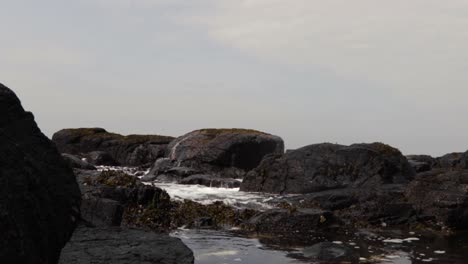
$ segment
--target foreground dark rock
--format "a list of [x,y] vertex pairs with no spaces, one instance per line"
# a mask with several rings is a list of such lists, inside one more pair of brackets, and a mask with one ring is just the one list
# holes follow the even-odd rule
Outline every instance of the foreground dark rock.
[[264,159],[258,167],[247,175],[241,186],[241,190],[248,191],[288,194],[289,193],[307,193],[351,187],[356,188],[373,188],[384,184],[407,183],[412,179],[415,173],[405,157],[396,149],[380,143],[366,144],[356,144],[349,146],[325,143],[307,146],[297,150],[291,151],[281,156],[270,156]]
[[423,219],[433,224],[454,229],[468,229],[468,170],[450,170],[438,169],[419,174],[413,182],[409,186],[406,191],[406,196],[409,202],[413,204]]
[[[94,161],[96,165],[111,165],[134,166],[139,166],[148,165],[154,162],[158,158],[164,156],[167,144],[173,140],[172,137],[153,135],[134,135],[124,136],[117,134],[108,132],[101,128],[80,128],[78,129],[64,129],[59,131],[54,134],[52,139],[57,146],[60,152],[78,155],[86,156],[90,158],[90,162]],[[109,159],[106,155],[110,156],[113,159]],[[99,150],[101,152],[92,153]]]
[[[282,154],[284,151],[284,144],[281,138],[261,132],[253,130],[241,129],[203,129],[189,133],[174,140],[168,146],[168,158],[156,161],[148,175],[165,175],[166,177],[174,175],[176,180],[182,178],[195,174],[209,174],[216,177],[229,178],[241,178],[249,171],[255,168],[267,154]],[[187,172],[181,175],[182,170]]]
[[190,264],[194,263],[194,257],[192,251],[178,239],[165,234],[160,234],[133,229],[109,228],[93,228],[81,227],[76,230],[71,240],[63,250],[59,263],[68,264],[86,264],[90,263],[101,264],[133,264],[147,263],[170,264]]
[[0,84],[0,229],[0,263],[57,263],[62,248],[71,236],[79,218],[80,198],[80,192],[72,171],[68,165],[61,157],[51,141],[41,133],[35,122],[32,113],[24,111],[19,100],[11,90]]

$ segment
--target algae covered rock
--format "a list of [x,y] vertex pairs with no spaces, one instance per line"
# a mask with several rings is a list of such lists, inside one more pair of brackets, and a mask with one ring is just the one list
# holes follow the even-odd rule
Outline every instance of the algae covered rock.
[[53,135],[52,139],[57,146],[60,152],[64,153],[85,155],[90,152],[101,151],[108,153],[118,165],[127,166],[137,166],[146,165],[152,163],[158,158],[164,156],[166,147],[173,139],[172,137],[155,135],[132,135],[124,136],[119,134],[107,132],[104,128],[79,128],[77,129],[64,129],[57,132]]
[[33,115],[29,112],[25,112],[19,100],[11,90],[0,84],[0,230],[0,263],[26,263],[36,264],[57,263],[61,250],[72,235],[80,215],[80,191],[71,168],[62,158],[52,142],[43,134],[35,123]]

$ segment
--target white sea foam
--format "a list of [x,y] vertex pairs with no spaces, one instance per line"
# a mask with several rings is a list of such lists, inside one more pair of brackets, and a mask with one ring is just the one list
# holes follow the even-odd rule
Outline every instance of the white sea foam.
[[183,200],[187,199],[204,204],[209,204],[219,200],[226,204],[241,208],[269,209],[273,207],[266,203],[273,198],[273,195],[267,195],[255,193],[250,193],[239,191],[239,188],[215,188],[198,185],[184,185],[173,183],[148,183],[149,185],[153,184],[158,187],[163,189],[175,200]]

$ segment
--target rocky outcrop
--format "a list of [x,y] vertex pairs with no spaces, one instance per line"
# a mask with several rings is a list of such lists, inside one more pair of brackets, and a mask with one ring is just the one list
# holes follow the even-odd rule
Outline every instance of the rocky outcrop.
[[89,223],[95,226],[121,226],[123,222],[125,210],[131,206],[146,206],[151,203],[158,204],[158,206],[170,206],[169,197],[166,192],[159,188],[142,184],[135,176],[131,176],[119,171],[109,171],[99,172],[76,170],[77,178],[83,193],[83,200],[81,208],[82,218]]
[[[106,152],[117,164],[110,165],[137,166],[148,165],[152,163],[158,158],[163,157],[167,146],[174,138],[165,136],[151,135],[134,135],[124,136],[117,134],[108,132],[101,128],[81,128],[77,129],[64,129],[55,133],[52,138],[60,152],[86,156],[89,152],[99,151]],[[92,159],[91,161],[99,162],[99,159]],[[107,164],[93,164],[96,165],[109,165]],[[108,162],[108,158],[104,161]]]
[[287,194],[288,193],[308,193],[341,188],[377,188],[383,184],[406,183],[412,179],[415,173],[405,157],[396,149],[382,143],[364,144],[356,144],[349,146],[325,143],[307,146],[297,150],[291,151],[283,155],[271,156],[265,158],[259,166],[245,177],[241,187],[242,191],[250,191]]
[[448,227],[454,229],[468,229],[468,170],[457,170],[437,169],[424,173],[418,174],[414,181],[410,184],[406,191],[406,196],[409,202],[417,209],[421,219],[431,222],[436,225]]
[[468,151],[464,153],[450,153],[436,159],[437,161],[436,167],[438,168],[455,169],[468,169]]
[[[284,151],[284,144],[281,138],[268,134],[254,130],[240,129],[202,129],[184,135],[171,142],[168,146],[167,158],[156,161],[148,175],[165,175],[165,177],[172,175],[179,177],[179,179],[196,174],[209,174],[213,176],[225,178],[241,178],[249,171],[255,168],[267,154],[282,154]],[[187,172],[182,175],[181,172]]]
[[32,113],[24,111],[19,100],[11,90],[0,84],[0,229],[0,263],[26,263],[42,264],[57,263],[61,250],[71,236],[79,218],[80,198],[80,192],[71,168],[62,158],[51,141],[41,133],[35,122]]
[[190,264],[194,263],[194,257],[192,251],[177,238],[173,238],[166,234],[159,234],[151,232],[146,232],[141,230],[116,228],[88,228],[85,227],[77,229],[70,242],[64,249],[59,263],[64,264],[86,264],[90,263],[101,264],[106,264],[110,263],[117,264],[132,264],[147,263],[170,264]]

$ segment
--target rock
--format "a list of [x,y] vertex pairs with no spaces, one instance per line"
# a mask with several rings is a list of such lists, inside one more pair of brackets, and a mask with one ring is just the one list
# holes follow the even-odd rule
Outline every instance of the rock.
[[197,170],[197,173],[208,174],[212,174],[219,177],[228,178],[242,178],[246,172],[256,167],[264,157],[269,154],[282,154],[284,150],[284,144],[281,138],[261,132],[253,130],[239,129],[203,129],[189,133],[174,140],[168,146],[168,159],[156,162],[149,173],[153,175],[167,174],[169,169],[175,167],[185,167]]
[[161,234],[139,230],[132,229],[110,228],[92,228],[80,227],[74,234],[71,240],[63,250],[59,263],[68,264],[86,264],[90,263],[99,264],[132,264],[147,263],[170,264],[190,264],[194,263],[194,259],[193,252],[177,238],[173,238],[166,234]]
[[435,167],[438,163],[436,159],[428,155],[409,155],[405,157],[407,157],[408,161],[413,168],[417,173],[428,171]]
[[63,159],[68,163],[71,168],[74,168],[88,170],[96,170],[96,167],[84,160],[76,156],[69,154],[64,153],[62,154],[61,154]]
[[362,144],[356,144],[349,146],[325,143],[304,147],[286,154],[266,157],[257,168],[248,173],[241,186],[241,191],[249,191],[275,193],[308,193],[341,188],[374,188],[384,184],[407,183],[412,179],[415,173],[405,157],[396,149],[382,143]]
[[406,196],[409,202],[413,204],[420,214],[420,218],[431,220],[433,224],[445,226],[455,229],[464,229],[468,228],[468,170],[437,169],[424,173],[418,174],[414,181],[409,186],[406,192]]
[[331,212],[317,209],[292,208],[290,209],[273,209],[258,213],[244,223],[243,227],[245,230],[254,231],[263,234],[270,234],[295,235],[299,234],[304,235],[325,228],[337,222],[335,218]]
[[85,155],[87,161],[95,165],[99,166],[103,165],[104,166],[114,166],[118,165],[118,164],[110,154],[104,151],[93,151],[86,154]]
[[207,175],[197,174],[198,175],[193,175],[183,179],[179,182],[180,184],[193,185],[198,184],[196,185],[201,185],[209,187],[235,188],[239,188],[241,183],[240,181],[233,179],[227,179],[223,178],[215,177],[211,175]]
[[158,176],[157,175],[147,174],[145,175],[139,179],[143,182],[151,182],[155,181]]
[[158,204],[158,206],[170,206],[170,198],[166,192],[159,188],[142,184],[137,177],[128,175],[119,171],[105,171],[98,173],[83,171],[76,171],[77,178],[80,183],[83,194],[83,202],[81,208],[82,214],[82,218],[89,223],[96,226],[118,226],[122,225],[126,209],[130,207],[139,206],[146,206],[150,204]]
[[288,203],[295,207],[300,208],[312,208],[317,207],[326,210],[339,210],[347,208],[351,206],[359,203],[359,197],[360,193],[358,189],[350,188],[342,189],[328,190],[317,192],[311,193],[292,196],[280,196],[269,201],[271,205]]
[[40,263],[57,263],[62,248],[72,235],[80,215],[80,192],[72,170],[68,164],[64,161],[51,141],[41,133],[34,120],[32,113],[24,111],[19,100],[11,90],[0,84],[0,230],[0,263]]
[[454,169],[468,169],[468,152],[464,152],[466,153],[450,153],[438,158],[437,159],[437,167],[439,168]]
[[134,135],[124,136],[117,134],[108,132],[101,128],[80,128],[78,129],[66,129],[58,131],[54,134],[52,139],[57,146],[60,152],[74,154],[85,154],[96,151],[103,151],[108,153],[119,165],[126,166],[140,166],[153,163],[158,158],[164,156],[167,144],[173,139],[172,137],[153,135]]
[[122,220],[124,208],[120,202],[114,200],[103,198],[101,198],[86,194],[83,196],[81,210],[82,219],[95,226],[120,226]]
[[342,245],[335,244],[330,242],[322,242],[312,246],[304,248],[303,253],[304,257],[312,260],[319,261],[326,261],[327,263],[331,262],[336,263],[343,263],[341,262],[350,263],[359,263],[359,255],[350,248],[346,246]]

